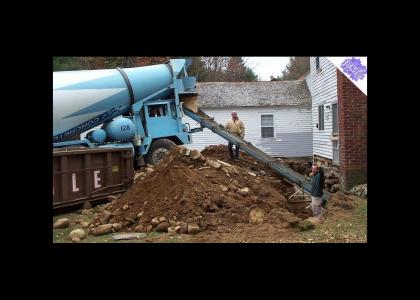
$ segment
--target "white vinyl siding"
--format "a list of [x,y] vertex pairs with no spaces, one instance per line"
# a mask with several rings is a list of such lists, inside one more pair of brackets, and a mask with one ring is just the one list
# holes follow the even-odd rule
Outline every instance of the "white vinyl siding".
[[[296,157],[303,157],[312,156],[312,132],[311,107],[277,107],[273,108],[263,107],[254,107],[252,108],[216,109],[208,109],[202,108],[209,116],[214,117],[215,121],[224,125],[231,117],[231,111],[237,111],[239,119],[243,121],[245,128],[245,139],[268,154],[273,156]],[[203,132],[194,133],[192,136],[192,143],[184,146],[193,149],[202,150],[208,145],[214,145],[223,144],[227,145],[227,141],[205,128]],[[261,115],[272,115],[274,126],[274,138],[261,138]],[[193,120],[184,115],[183,122],[188,123],[194,128],[200,126]]]
[[[321,156],[329,159],[333,159],[333,147],[331,139],[332,131],[332,103],[337,103],[337,82],[336,67],[325,57],[319,57],[320,67],[317,71],[315,57],[311,57],[310,61],[311,73],[310,88],[312,99],[313,145],[313,154]],[[324,105],[324,130],[320,130],[315,126],[318,122],[318,105]]]

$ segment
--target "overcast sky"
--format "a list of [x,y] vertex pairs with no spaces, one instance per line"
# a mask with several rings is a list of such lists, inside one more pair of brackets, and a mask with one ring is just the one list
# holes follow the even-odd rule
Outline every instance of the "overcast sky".
[[252,68],[255,74],[259,76],[259,80],[264,81],[270,81],[270,75],[273,75],[275,77],[280,76],[285,68],[289,61],[290,57],[244,57],[244,61],[245,60],[248,67]]

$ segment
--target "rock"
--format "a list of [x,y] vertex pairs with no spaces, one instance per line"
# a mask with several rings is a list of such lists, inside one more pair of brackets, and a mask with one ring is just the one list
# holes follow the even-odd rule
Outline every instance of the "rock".
[[261,197],[265,197],[269,195],[270,193],[269,191],[262,189],[258,192],[258,195]]
[[237,192],[240,194],[244,196],[247,196],[249,194],[250,190],[248,187],[245,187],[241,189]]
[[238,189],[235,185],[231,184],[229,184],[228,188],[232,191],[236,192]]
[[216,161],[211,159],[207,159],[207,161],[206,161],[208,165],[212,167],[217,169],[221,168],[222,165],[220,165],[222,164]]
[[162,223],[160,222],[165,222],[167,219],[166,218],[162,216],[163,217],[159,217],[159,222]]
[[104,210],[101,214],[99,218],[100,223],[103,224],[107,224],[112,216],[112,213],[107,210]]
[[128,204],[125,204],[122,209],[124,210],[128,210],[129,206]]
[[152,225],[148,225],[147,227],[146,225],[146,232],[150,232],[153,228],[153,226]]
[[258,197],[254,195],[252,197],[251,195],[251,200],[255,202],[256,201],[258,201]]
[[181,222],[180,226],[180,230],[179,232],[184,234],[188,232],[188,223],[184,222]]
[[129,224],[133,224],[137,222],[133,219],[128,217],[125,217],[124,219],[129,222],[131,223]]
[[221,185],[219,186],[222,192],[224,192],[228,191],[228,189],[225,185]]
[[170,234],[174,234],[177,233],[177,229],[178,227],[178,231],[180,227],[171,226],[167,228],[167,232]]
[[248,216],[249,216],[248,219],[249,223],[256,225],[257,224],[261,224],[264,220],[265,214],[264,210],[261,209],[257,207],[254,207],[250,209]]
[[112,232],[113,225],[111,224],[103,224],[105,225],[100,225],[93,230],[92,233],[92,234],[96,236],[101,235],[107,234]]
[[123,229],[123,227],[121,223],[113,223],[112,226],[115,231],[119,231]]
[[200,231],[200,227],[196,224],[188,224],[187,231],[190,234],[195,234],[199,232]]
[[146,234],[138,233],[124,233],[122,234],[117,234],[112,237],[113,240],[127,240],[138,239],[146,236]]
[[65,228],[69,227],[70,223],[70,220],[67,218],[60,218],[62,219],[58,219],[53,225],[54,230],[55,229],[60,228]]
[[84,209],[91,209],[92,207],[91,203],[88,201],[84,203],[83,208]]
[[167,222],[163,222],[161,223],[155,227],[155,231],[158,232],[166,232],[168,231],[169,223]]
[[284,213],[280,213],[280,217],[283,222],[285,222],[289,224],[293,227],[297,226],[301,220],[301,219],[294,215],[293,213],[289,212],[282,212]]
[[337,183],[338,184],[333,184],[330,190],[330,192],[334,193],[340,190],[341,188],[341,184]]
[[71,231],[69,235],[69,238],[72,239],[76,237],[77,238],[80,240],[85,238],[86,236],[86,234],[84,230],[80,229],[74,229],[76,230]]
[[311,223],[315,226],[320,224],[323,221],[320,218],[316,217],[312,217],[308,218],[305,220]]
[[176,226],[176,222],[173,220],[169,220],[169,223],[171,227],[175,227]]
[[80,239],[78,237],[74,237],[70,239],[72,240],[71,241],[75,243],[80,242]]
[[349,192],[363,198],[367,198],[367,184],[361,184],[363,185],[358,185],[353,187]]
[[80,223],[81,227],[84,228],[88,228],[90,226],[89,222],[83,221],[81,222]]
[[143,216],[144,212],[142,211],[138,213],[136,217],[139,219]]
[[145,173],[140,172],[142,173],[136,173],[134,177],[134,181],[137,181],[142,175],[143,174]]
[[145,229],[143,224],[141,224],[137,225],[134,229],[134,231],[139,232],[143,232]]
[[93,229],[95,227],[94,224],[90,224],[89,227],[91,229]]
[[93,213],[92,209],[83,209],[81,212],[82,215],[92,215]]
[[151,225],[154,226],[158,225],[160,222],[158,218],[156,217],[151,220]]
[[148,175],[154,172],[154,169],[150,167],[147,167],[145,170],[146,174]]
[[106,197],[107,201],[112,202],[118,199],[117,197],[113,195],[110,195]]
[[201,153],[199,159],[199,160],[203,162],[207,161],[206,160],[206,159]]
[[325,180],[325,184],[330,185],[331,185],[335,184],[339,182],[339,179],[338,178],[335,178],[331,179],[327,179]]
[[314,224],[310,222],[307,220],[303,220],[299,222],[297,226],[301,231],[305,231],[311,229],[315,228],[314,227]]
[[194,160],[200,159],[201,155],[202,156],[200,152],[198,150],[194,149],[195,150],[191,150],[190,153],[190,158]]
[[176,222],[175,226],[181,226],[181,223],[183,222],[178,222],[180,221]]

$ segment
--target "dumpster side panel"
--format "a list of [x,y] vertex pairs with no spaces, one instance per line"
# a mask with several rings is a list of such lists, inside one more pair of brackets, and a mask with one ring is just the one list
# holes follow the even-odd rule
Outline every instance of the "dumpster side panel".
[[106,196],[124,192],[130,188],[133,182],[134,176],[132,148],[103,148],[97,149],[73,148],[59,149],[54,149],[53,168],[53,207],[58,208],[100,199],[106,198]]

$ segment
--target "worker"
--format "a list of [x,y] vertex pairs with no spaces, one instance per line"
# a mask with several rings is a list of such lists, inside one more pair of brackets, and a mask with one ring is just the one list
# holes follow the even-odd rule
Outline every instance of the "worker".
[[[231,115],[232,119],[227,122],[225,128],[230,132],[242,138],[244,138],[245,134],[245,128],[243,123],[238,117],[236,112],[232,112]],[[235,156],[233,155],[233,151],[232,146],[233,148],[233,143],[229,142],[228,145],[230,157],[233,160],[238,160],[239,158],[239,146],[235,144]]]
[[160,116],[159,112],[158,111],[155,107],[153,107],[150,109],[149,116],[150,117],[155,117]]
[[312,177],[312,181],[311,198],[312,202],[311,203],[313,216],[316,217],[321,217],[325,210],[323,207],[323,200],[322,198],[323,194],[323,190],[325,181],[324,174],[323,170],[316,164],[312,164],[312,171],[310,175]]

